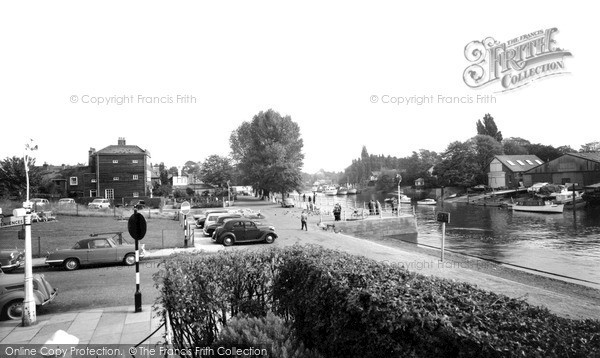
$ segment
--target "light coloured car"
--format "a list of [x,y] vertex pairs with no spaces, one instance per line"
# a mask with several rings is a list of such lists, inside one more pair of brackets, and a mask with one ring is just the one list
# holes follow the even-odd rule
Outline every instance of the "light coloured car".
[[[0,311],[4,319],[17,320],[21,319],[22,315],[22,304],[25,296],[24,283],[24,275],[7,275],[0,271]],[[57,290],[51,286],[49,282],[45,280],[44,275],[38,274],[33,274],[33,295],[36,306],[42,306],[51,302],[57,294]]]
[[43,198],[33,198],[29,200],[32,204],[32,207],[34,211],[39,211],[49,207],[50,204],[48,200]]
[[[54,251],[49,254],[46,260],[46,264],[53,267],[62,267],[69,271],[77,270],[81,265],[92,264],[121,263],[128,266],[135,264],[135,248],[133,244],[126,241],[121,233],[108,233],[106,234],[93,234],[88,238],[80,240],[70,249],[63,249]],[[144,244],[140,244],[140,257],[145,256]]]
[[76,204],[74,199],[70,198],[60,198],[58,202],[59,206],[65,206],[74,205]]
[[88,208],[93,209],[103,209],[110,208],[110,200],[108,199],[94,199],[93,201],[88,204]]

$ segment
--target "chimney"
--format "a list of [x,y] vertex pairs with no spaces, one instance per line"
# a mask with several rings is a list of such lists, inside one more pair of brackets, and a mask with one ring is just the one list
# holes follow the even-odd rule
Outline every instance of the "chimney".
[[120,146],[124,146],[126,145],[126,141],[124,137],[119,137],[118,141],[118,145]]

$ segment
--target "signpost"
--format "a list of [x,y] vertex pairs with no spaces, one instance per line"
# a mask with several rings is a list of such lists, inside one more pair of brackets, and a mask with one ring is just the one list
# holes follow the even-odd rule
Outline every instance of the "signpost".
[[446,212],[438,212],[437,215],[437,220],[438,222],[442,222],[442,232],[441,253],[441,260],[443,263],[444,259],[445,239],[445,229],[446,223],[450,223],[450,213]]
[[136,276],[136,291],[134,295],[135,312],[142,312],[142,296],[140,290],[139,256],[139,245],[138,241],[142,239],[145,235],[147,227],[146,221],[143,215],[139,213],[134,208],[134,213],[130,217],[128,221],[128,231],[131,236],[135,241],[135,254]]
[[190,213],[191,207],[190,203],[186,201],[184,201],[181,205],[180,209],[182,214],[184,215],[184,247],[188,247],[189,236],[187,219],[187,215]]

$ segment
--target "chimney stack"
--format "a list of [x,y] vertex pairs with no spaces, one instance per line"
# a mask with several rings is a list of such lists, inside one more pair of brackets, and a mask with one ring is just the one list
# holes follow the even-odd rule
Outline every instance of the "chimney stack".
[[126,145],[126,141],[124,137],[119,137],[118,141],[118,145],[120,146],[124,146]]

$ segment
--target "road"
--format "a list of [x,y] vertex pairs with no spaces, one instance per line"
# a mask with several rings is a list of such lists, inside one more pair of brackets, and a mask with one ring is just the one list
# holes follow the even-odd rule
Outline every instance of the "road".
[[[84,267],[75,271],[66,271],[62,269],[44,267],[35,269],[33,274],[43,274],[52,285],[58,289],[58,295],[52,303],[38,309],[37,315],[51,314],[104,307],[134,305],[135,281],[135,266],[111,265]],[[142,297],[142,305],[154,303],[159,294],[158,290],[154,287],[153,274],[159,270],[160,259],[140,261],[140,282]]]

